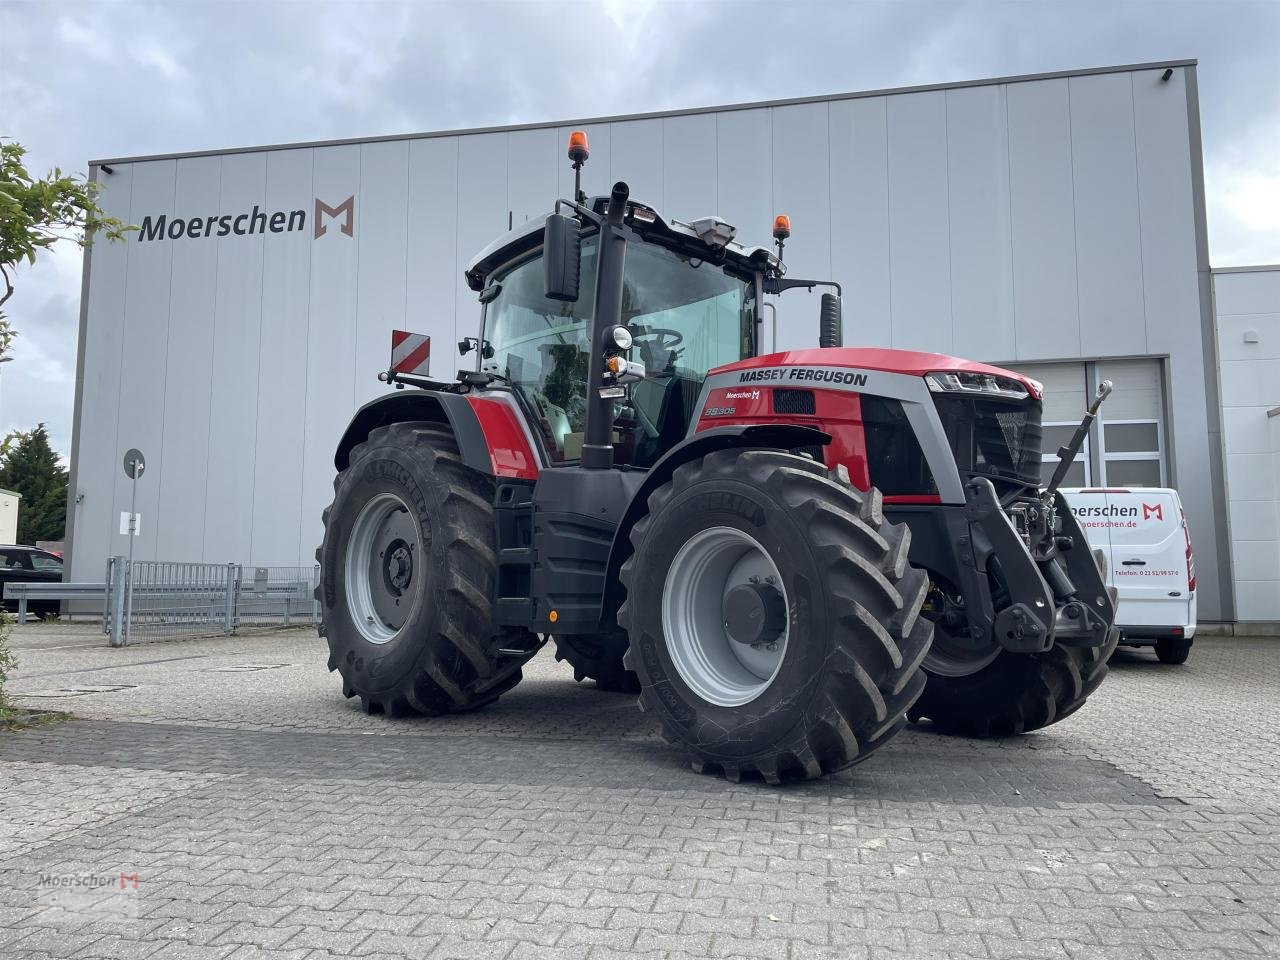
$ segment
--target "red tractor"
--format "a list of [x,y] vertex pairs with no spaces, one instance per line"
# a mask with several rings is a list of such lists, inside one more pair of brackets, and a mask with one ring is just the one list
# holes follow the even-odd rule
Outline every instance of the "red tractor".
[[[913,719],[971,735],[1008,735],[1044,727],[1076,710],[1101,681],[1116,640],[1113,599],[1079,525],[1055,488],[1041,491],[1041,386],[1018,373],[937,354],[843,347],[837,285],[786,277],[782,256],[790,225],[776,221],[777,251],[736,243],[734,228],[716,217],[681,223],[631,199],[623,182],[607,198],[559,200],[553,213],[499,238],[469,264],[465,277],[482,304],[479,334],[458,344],[476,363],[446,383],[393,366],[383,378],[402,388],[359,409],[337,447],[335,497],[325,516],[320,599],[331,668],[367,712],[445,714],[488,704],[520,682],[522,666],[551,638],[580,679],[631,692],[700,770],[777,781],[821,776],[860,761]],[[836,289],[821,298],[819,348],[762,354],[765,296],[817,285]],[[569,143],[576,170],[586,158],[585,136]]]

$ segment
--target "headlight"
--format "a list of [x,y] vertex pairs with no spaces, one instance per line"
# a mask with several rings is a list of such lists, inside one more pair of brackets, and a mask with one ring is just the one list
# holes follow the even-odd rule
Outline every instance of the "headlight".
[[1024,385],[1011,378],[975,372],[962,371],[958,372],[936,372],[925,375],[925,380],[930,391],[944,393],[973,393],[1017,399],[1024,399],[1029,396],[1029,392]]
[[633,343],[633,336],[630,330],[625,326],[619,325],[613,327],[611,331],[611,338],[618,349],[623,350],[629,350]]

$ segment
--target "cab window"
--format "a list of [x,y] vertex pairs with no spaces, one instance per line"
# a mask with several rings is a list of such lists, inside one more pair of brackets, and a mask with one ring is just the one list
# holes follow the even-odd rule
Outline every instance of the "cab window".
[[[709,369],[752,355],[755,309],[753,281],[655,244],[631,243],[626,250],[622,319],[633,331],[635,341],[628,358],[645,364],[648,378],[632,387],[628,400],[619,404],[615,428],[616,462],[647,466],[687,434],[701,386]],[[485,338],[492,355],[487,368],[505,378],[529,406],[551,458],[560,463],[579,459],[585,427],[590,335],[597,257],[597,237],[583,238],[580,297],[574,304],[544,298],[542,260],[535,256],[494,276],[501,290],[487,310]]]

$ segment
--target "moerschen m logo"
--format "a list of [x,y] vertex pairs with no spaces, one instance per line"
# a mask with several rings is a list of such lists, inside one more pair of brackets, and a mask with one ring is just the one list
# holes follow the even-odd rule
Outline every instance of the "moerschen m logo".
[[[303,209],[287,211],[262,211],[256,204],[249,212],[187,217],[170,217],[165,214],[144,217],[136,236],[139,243],[167,239],[171,240],[253,235],[302,231],[306,229],[307,211]],[[329,231],[324,218],[338,223],[339,232],[348,237],[354,237],[355,209],[354,193],[334,206],[317,197],[314,202],[313,221],[313,238],[319,239]]]

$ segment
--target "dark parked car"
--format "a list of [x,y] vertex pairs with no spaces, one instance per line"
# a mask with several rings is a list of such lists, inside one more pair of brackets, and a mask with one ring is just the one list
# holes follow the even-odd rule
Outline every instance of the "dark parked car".
[[[35,547],[16,545],[0,545],[0,592],[4,585],[15,582],[61,582],[63,578],[63,560],[57,555]],[[29,612],[41,616],[59,613],[59,600],[35,600],[28,604]],[[18,600],[4,599],[3,604],[6,611],[17,612]]]

